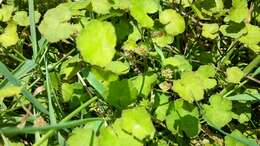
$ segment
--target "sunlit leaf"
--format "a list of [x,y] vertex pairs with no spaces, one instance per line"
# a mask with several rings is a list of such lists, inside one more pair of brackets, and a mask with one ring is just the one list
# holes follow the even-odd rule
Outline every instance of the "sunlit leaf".
[[202,31],[202,36],[207,37],[205,38],[215,39],[218,35],[218,31],[219,27],[217,23],[213,23],[211,24],[203,24]]
[[6,22],[10,20],[12,16],[12,14],[14,10],[14,6],[10,5],[6,5],[2,4],[1,6],[0,13],[0,21]]
[[138,94],[141,96],[147,97],[156,81],[157,81],[157,75],[153,73],[148,73],[144,75],[139,75],[134,77],[130,79],[131,81],[138,91]]
[[91,20],[88,24],[81,32],[76,41],[77,45],[77,47],[79,50],[84,60],[89,63],[93,65],[97,65],[103,67],[109,64],[112,60],[116,51],[114,47],[115,47],[116,43],[116,37],[115,30],[112,24],[108,22],[104,22],[96,20]]
[[[25,11],[17,11],[13,17],[13,19],[15,22],[17,24],[21,26],[28,26],[30,25],[28,13]],[[35,23],[38,23],[40,19],[41,15],[38,11],[35,11],[34,13],[35,19]]]
[[170,57],[163,60],[163,66],[167,66],[165,67],[169,66],[175,68],[176,68],[180,71],[183,72],[188,71],[192,71],[192,67],[188,61],[186,60],[184,56],[180,55],[175,55],[174,57]]
[[91,0],[92,7],[94,12],[95,12],[99,14],[105,14],[109,13],[109,11],[111,7],[112,6],[108,0]]
[[4,99],[5,97],[18,96],[19,95],[21,91],[21,87],[15,86],[9,86],[7,87],[1,88],[0,91],[0,101]]
[[232,0],[232,8],[230,10],[230,20],[234,21],[235,22],[240,23],[242,21],[247,17],[248,13],[247,2],[248,4],[247,0]]
[[209,123],[210,124],[214,124],[212,125],[218,128],[221,128],[227,124],[232,120],[232,110],[231,112],[232,106],[232,102],[226,99],[225,99],[219,95],[214,95],[209,98],[210,105],[206,105],[206,104],[202,107],[204,107],[204,111],[205,113],[204,117]]
[[147,15],[150,14],[157,12],[159,8],[159,1],[157,0],[141,0],[143,1],[137,0],[129,0],[131,1],[130,8],[130,13],[137,21],[141,26],[149,28],[153,27],[154,23],[153,19]]
[[232,131],[231,135],[230,133],[231,136],[225,136],[225,141],[224,141],[226,146],[247,146],[243,143],[242,143],[235,139],[231,137],[232,136],[236,137],[237,138],[242,139],[253,145],[258,145],[255,140],[251,139],[249,139],[240,132],[239,130],[235,129],[236,130]]
[[44,37],[50,42],[55,42],[69,38],[70,36],[76,32],[77,32],[79,26],[77,25],[70,24],[68,21],[70,20],[72,16],[72,12],[70,11],[69,7],[66,6],[61,4],[55,8],[49,9],[44,15],[44,17],[39,26],[39,30]]
[[14,22],[9,22],[7,25],[7,26],[4,31],[0,36],[0,42],[4,47],[8,47],[16,44],[17,43],[19,38],[18,39],[17,28],[16,24],[12,23]]
[[125,63],[118,61],[113,61],[105,67],[105,69],[110,71],[119,75],[128,73],[128,72],[130,68],[129,64],[126,62]]
[[244,76],[244,74],[242,70],[241,70],[237,67],[230,67],[232,68],[227,68],[226,73],[227,77],[227,81],[233,83],[239,83],[240,81]]
[[[97,146],[97,143],[95,134],[93,130],[89,128],[74,128],[72,132],[70,137],[68,138],[67,142],[68,146]],[[81,137],[84,136],[84,138]]]
[[67,80],[72,78],[81,68],[80,62],[81,64],[81,60],[80,58],[75,56],[75,57],[69,59],[63,62],[60,69],[60,75],[64,76],[63,79]]
[[172,9],[167,9],[163,11],[162,11],[159,16],[159,19],[161,23],[166,25],[165,28],[166,32],[174,36],[175,36],[184,32],[185,28],[185,22],[183,17],[174,10]]
[[125,110],[123,111],[122,116],[122,121],[121,125],[122,129],[130,133],[136,137],[141,140],[146,137],[148,137],[153,138],[153,137],[155,133],[155,129],[151,120],[149,113],[142,107],[136,107],[136,108]]
[[210,89],[216,86],[216,80],[211,78],[215,76],[215,70],[213,66],[209,65],[203,65],[205,66],[201,66],[196,72],[188,71],[190,72],[185,72],[181,75],[181,79],[177,80],[174,80],[172,90],[178,93],[180,97],[189,102],[193,102],[195,100],[200,100],[204,98],[204,90],[209,89]]

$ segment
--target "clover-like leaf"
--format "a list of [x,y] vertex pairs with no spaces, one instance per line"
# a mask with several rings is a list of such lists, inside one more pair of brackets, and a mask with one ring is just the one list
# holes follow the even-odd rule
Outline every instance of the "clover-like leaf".
[[232,8],[230,10],[230,20],[231,20],[238,23],[242,22],[247,16],[248,15],[247,0],[232,0]]
[[181,75],[181,79],[173,81],[173,91],[174,91],[178,93],[180,97],[189,102],[193,102],[195,100],[197,101],[203,99],[204,97],[204,90],[213,88],[216,84],[216,80],[210,78],[215,76],[215,70],[213,66],[209,65],[203,65],[205,66],[201,66],[196,72],[188,71],[190,72],[185,72]]
[[221,128],[227,124],[232,120],[232,114],[233,114],[231,110],[232,108],[232,102],[226,99],[225,99],[219,95],[214,95],[209,98],[210,105],[206,105],[206,104],[202,107],[204,107],[204,111],[205,113],[204,117],[209,124],[218,128]]
[[0,10],[0,21],[5,22],[9,21],[11,19],[13,11],[15,10],[13,5],[5,5],[3,4]]
[[72,13],[67,5],[61,4],[55,8],[49,9],[44,15],[44,17],[39,26],[39,30],[44,37],[50,42],[55,42],[69,38],[71,35],[78,31],[79,27],[79,25],[75,25],[71,24],[68,22],[71,18],[72,17]]
[[19,38],[18,39],[17,29],[17,25],[12,22],[9,22],[7,25],[7,26],[4,31],[0,36],[0,44],[1,42],[2,46],[7,47],[14,45],[17,43]]
[[256,52],[259,52],[260,50],[260,45],[258,44],[260,41],[260,28],[257,26],[249,24],[247,24],[246,27],[247,30],[247,34],[243,36],[239,39],[239,41],[245,44],[251,49]]
[[202,31],[202,36],[207,37],[205,38],[215,39],[218,35],[218,33],[219,27],[217,23],[213,23],[211,24],[203,24]]
[[176,68],[180,71],[183,72],[188,71],[192,71],[192,67],[189,62],[184,56],[180,55],[175,55],[174,57],[170,57],[163,60],[163,66],[167,67],[168,66],[175,68]]
[[159,16],[159,19],[161,23],[166,25],[165,28],[166,32],[174,36],[175,36],[184,32],[185,30],[185,22],[183,17],[174,10],[172,9],[167,9],[163,11],[162,11]]
[[108,22],[104,22],[97,20],[91,20],[87,25],[81,32],[76,41],[77,47],[79,50],[84,60],[85,61],[93,65],[97,65],[101,67],[103,67],[109,64],[112,60],[116,51],[114,47],[115,47],[116,43],[116,35],[115,30],[112,24]]
[[244,72],[242,71],[237,67],[230,67],[232,68],[227,68],[226,73],[227,77],[227,81],[233,83],[239,83],[240,81],[244,76]]
[[182,99],[179,99],[175,100],[169,111],[170,113],[166,118],[166,124],[168,129],[174,134],[184,135],[181,133],[185,132],[186,135],[190,137],[194,137],[198,135],[200,131],[199,112],[196,106],[194,106],[190,103],[187,102]]
[[130,80],[125,79],[120,81],[119,80],[110,82],[108,86],[108,88],[106,92],[106,96],[105,100],[109,103],[113,105],[115,107],[119,109],[122,109],[126,107],[130,104],[134,102],[136,100],[137,96],[137,90]]
[[120,61],[113,61],[105,67],[105,69],[119,75],[125,74],[129,72],[130,67],[129,63],[126,62],[124,63]]
[[136,88],[138,92],[138,95],[145,97],[147,97],[149,94],[154,84],[156,83],[157,79],[157,75],[154,73],[148,73],[144,75],[139,75],[132,78],[130,80]]
[[141,107],[136,107],[136,108],[125,110],[122,113],[122,119],[121,128],[130,133],[136,137],[141,140],[147,137],[153,138],[153,137],[155,133],[155,129],[151,120],[150,114],[147,112],[145,108]]
[[148,16],[148,14],[151,14],[157,12],[159,8],[159,1],[157,0],[141,0],[143,1],[137,0],[129,0],[131,1],[130,6],[130,13],[137,21],[140,25],[144,27],[149,28],[153,27],[154,23],[153,19]]
[[[17,24],[21,26],[29,26],[30,22],[29,21],[29,17],[27,12],[25,11],[17,11],[13,17],[13,19],[16,23]],[[38,11],[36,11],[34,12],[35,18],[35,23],[38,23],[40,19],[41,15]]]
[[109,1],[110,0],[91,0],[91,4],[94,12],[95,12],[99,14],[105,14],[109,13],[109,11],[112,6]]

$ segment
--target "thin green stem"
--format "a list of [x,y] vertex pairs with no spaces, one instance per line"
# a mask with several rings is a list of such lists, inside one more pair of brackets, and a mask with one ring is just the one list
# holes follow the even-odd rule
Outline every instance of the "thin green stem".
[[[69,120],[83,109],[89,105],[93,102],[99,98],[96,97],[94,97],[92,98],[83,104],[71,113],[68,115],[63,119],[58,123],[62,123],[65,122]],[[39,146],[47,139],[51,136],[53,135],[56,130],[54,129],[52,129],[49,131],[38,140],[34,145],[35,146]]]

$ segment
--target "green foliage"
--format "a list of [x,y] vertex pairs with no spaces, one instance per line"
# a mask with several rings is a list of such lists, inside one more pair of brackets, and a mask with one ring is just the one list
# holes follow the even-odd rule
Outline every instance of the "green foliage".
[[161,23],[166,25],[165,28],[166,32],[174,36],[175,36],[184,32],[185,30],[185,22],[183,17],[174,10],[172,9],[167,9],[163,11],[162,11],[159,16],[159,19]]
[[243,21],[248,15],[247,0],[232,0],[232,8],[230,10],[230,14],[229,16],[231,21],[233,21],[237,23],[239,23]]
[[255,139],[259,139],[259,113],[258,103],[260,99],[259,84],[260,66],[260,1],[236,0],[78,0],[71,1],[58,0],[0,0],[1,5],[0,12],[0,131],[1,138],[0,145],[24,145],[45,146],[49,145],[90,146],[163,146],[184,145],[227,146],[243,145],[258,146]]
[[185,72],[181,75],[181,79],[177,80],[174,80],[172,90],[178,93],[180,97],[189,102],[193,102],[194,100],[198,101],[203,99],[204,97],[204,90],[214,88],[212,87],[216,86],[216,80],[210,78],[215,76],[215,70],[213,66],[209,65],[203,65],[205,66],[201,66],[196,72],[191,71],[187,72]]
[[[71,24],[68,22],[72,17],[72,11],[66,5],[62,4],[55,8],[49,9],[44,15],[44,17],[39,26],[39,30],[44,37],[50,42],[55,42],[69,38],[72,35],[76,32],[77,32],[79,28],[78,27],[80,26]],[[62,13],[64,15],[59,15]]]
[[[120,109],[122,109],[126,107],[130,104],[134,102],[137,96],[137,90],[134,85],[130,80],[125,79],[120,81],[118,80],[114,81],[109,83],[108,88],[106,92],[106,101],[116,107]],[[119,91],[121,92],[118,92]]]
[[12,22],[9,22],[6,27],[4,31],[0,36],[0,44],[1,42],[2,46],[7,47],[14,45],[17,43],[19,38],[18,39],[17,29],[17,25]]
[[151,90],[157,79],[157,75],[154,73],[147,73],[143,75],[139,75],[132,78],[130,80],[135,88],[137,89],[138,93],[138,95],[145,97],[147,97],[149,94]]
[[18,96],[19,95],[21,91],[21,87],[13,86],[9,86],[7,87],[1,88],[0,91],[0,101],[2,101],[5,97]]
[[11,19],[13,11],[14,11],[14,7],[11,5],[2,5],[2,8],[0,10],[0,21],[7,22]]
[[194,137],[198,135],[200,131],[199,112],[197,108],[191,104],[181,99],[178,99],[174,101],[175,102],[171,105],[169,113],[170,111],[170,113],[166,118],[166,124],[168,129],[171,130],[172,133],[175,134],[183,135],[183,131],[187,136],[192,137]]
[[115,30],[112,24],[108,22],[104,22],[96,20],[91,20],[87,25],[81,32],[77,38],[77,47],[79,50],[84,60],[85,61],[93,65],[97,65],[103,67],[111,63],[115,53],[116,37]]
[[244,76],[243,70],[242,72],[238,67],[230,67],[232,68],[228,68],[226,72],[227,76],[227,81],[233,83],[239,83],[240,81]]
[[183,72],[188,71],[192,71],[192,67],[188,61],[186,60],[184,56],[178,55],[173,56],[175,57],[170,57],[163,60],[163,64],[165,67],[169,67],[167,66],[171,67],[176,68],[180,71]]
[[[26,11],[17,11],[13,17],[14,22],[19,25],[22,26],[28,26],[30,25],[29,18],[29,17]],[[41,15],[38,11],[36,11],[34,12],[35,16],[35,23],[38,23],[40,19]]]
[[215,39],[218,35],[218,33],[217,33],[219,29],[219,28],[218,24],[214,23],[212,24],[203,24],[202,31],[202,36],[207,37],[205,38]]
[[[95,139],[94,131],[92,129],[88,128],[76,128],[72,131],[72,135],[68,138],[67,143],[70,146],[77,146],[75,145],[80,146],[90,145],[94,146],[97,145]],[[81,137],[84,135],[84,138]]]
[[130,133],[137,138],[141,140],[147,137],[153,138],[153,137],[155,133],[155,129],[151,120],[151,118],[149,114],[144,107],[137,107],[136,108],[125,110],[122,113],[122,119],[121,128]]
[[130,13],[137,21],[140,25],[144,27],[149,28],[153,27],[154,23],[154,22],[152,18],[147,15],[150,14],[157,12],[159,8],[159,1],[157,0],[141,0],[143,1],[135,0],[130,0],[130,6],[129,4]]
[[206,105],[206,104],[202,107],[204,107],[205,117],[204,117],[207,122],[209,122],[210,126],[211,124],[214,126],[218,128],[220,128],[224,126],[229,123],[232,119],[232,110],[231,112],[232,106],[232,102],[226,99],[225,99],[219,95],[214,95],[209,98],[210,105]]

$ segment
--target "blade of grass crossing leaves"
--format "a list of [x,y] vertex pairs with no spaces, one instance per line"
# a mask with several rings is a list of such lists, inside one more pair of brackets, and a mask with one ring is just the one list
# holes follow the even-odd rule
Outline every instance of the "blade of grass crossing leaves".
[[50,85],[50,78],[48,68],[47,69],[48,63],[47,59],[46,54],[44,59],[45,61],[45,65],[46,71],[45,69],[46,75],[46,81],[47,89],[48,103],[49,109],[50,123],[52,124],[56,124],[56,120],[54,111],[52,103],[51,92],[52,91]]
[[[25,75],[36,67],[36,63],[32,60],[26,60],[25,62],[21,64],[12,72],[13,76],[17,79],[20,79],[25,76]],[[5,79],[0,85],[0,87],[5,87],[3,86],[8,85],[8,81]]]
[[165,58],[161,49],[156,45],[155,44],[155,49],[158,54],[160,57],[160,58],[162,62]]
[[90,69],[84,69],[82,72],[84,77],[86,78],[90,85],[94,87],[97,92],[103,97],[105,97],[104,92],[105,92],[105,88],[104,88],[103,84],[102,84],[98,81],[94,75],[94,74],[91,73]]
[[[83,109],[90,105],[93,102],[99,98],[96,97],[94,97],[92,98],[83,104],[72,112],[59,122],[60,123],[61,123],[65,122],[69,120]],[[39,146],[46,140],[51,136],[54,134],[55,130],[56,129],[52,129],[49,131],[40,138],[34,145],[35,146]]]
[[37,41],[36,34],[35,23],[34,8],[34,0],[28,0],[29,12],[30,28],[31,37],[33,52],[33,58],[35,61],[38,53],[36,52],[38,51],[37,48]]
[[[0,61],[0,74],[4,75],[10,83],[17,86],[21,86],[22,85],[19,80],[15,78],[5,65]],[[47,114],[48,112],[42,104],[33,97],[31,93],[24,89],[22,89],[21,92],[23,95],[23,96],[27,97],[28,100],[40,111]]]
[[100,118],[87,118],[85,119],[77,120],[66,122],[60,123],[58,124],[48,125],[40,127],[33,127],[17,128],[11,128],[13,127],[8,128],[4,128],[0,129],[0,133],[3,134],[15,134],[30,133],[34,133],[40,131],[55,130],[66,128],[74,127],[80,125],[84,124],[88,122],[100,120],[103,120]]
[[260,101],[260,94],[249,94],[245,93],[247,94],[240,94],[232,96],[225,97],[226,99],[231,100],[235,100],[242,101],[240,100],[247,101],[253,101],[257,100]]
[[258,146],[258,144],[257,143],[244,138],[239,137],[235,136],[232,135],[218,128],[208,121],[207,121],[209,125],[223,134],[232,138],[235,139],[235,140],[240,142],[247,146]]

